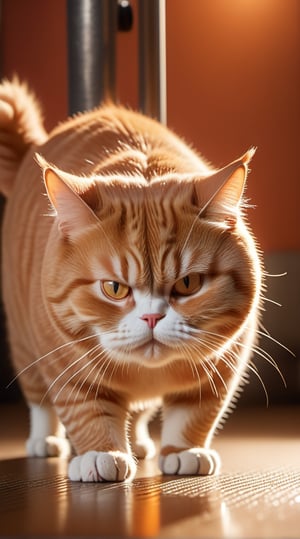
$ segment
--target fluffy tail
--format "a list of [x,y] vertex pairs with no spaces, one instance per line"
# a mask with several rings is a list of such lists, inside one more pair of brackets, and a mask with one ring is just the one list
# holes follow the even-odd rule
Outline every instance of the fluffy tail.
[[39,145],[46,141],[48,137],[43,125],[43,121],[40,107],[35,97],[29,90],[26,84],[20,82],[15,77],[12,81],[4,80],[0,85],[0,192],[8,198],[13,189],[14,181],[16,174],[24,155],[30,146],[35,144]]

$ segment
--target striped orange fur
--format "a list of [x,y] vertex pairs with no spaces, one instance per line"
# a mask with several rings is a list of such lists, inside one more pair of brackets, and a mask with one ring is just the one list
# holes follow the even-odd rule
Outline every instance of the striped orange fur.
[[27,448],[30,455],[67,454],[67,443],[58,427],[61,422],[77,455],[70,463],[70,479],[92,481],[129,479],[134,476],[136,465],[134,456],[153,456],[155,449],[147,431],[147,422],[160,402],[163,407],[162,446],[160,464],[163,473],[211,473],[219,467],[218,457],[210,447],[212,436],[242,381],[255,343],[261,296],[261,266],[254,240],[245,223],[242,201],[248,165],[254,150],[220,170],[214,170],[171,131],[143,115],[110,104],[67,120],[49,134],[45,133],[37,102],[25,85],[16,80],[0,85],[0,189],[7,197],[3,229],[3,291],[13,363],[31,412],[32,422]]

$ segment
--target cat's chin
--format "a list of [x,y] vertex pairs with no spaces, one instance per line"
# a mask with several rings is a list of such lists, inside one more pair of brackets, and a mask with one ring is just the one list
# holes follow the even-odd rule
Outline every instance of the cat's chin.
[[132,348],[129,354],[125,353],[125,358],[123,350],[121,353],[122,359],[128,362],[134,361],[138,363],[143,364],[148,367],[156,367],[162,364],[164,364],[171,360],[173,355],[172,351],[170,347],[154,339],[149,342],[136,346],[133,350]]
[[138,347],[133,350],[131,355],[133,360],[148,367],[156,367],[161,366],[182,358],[178,354],[178,350],[173,347],[166,344],[161,343],[158,341],[154,340]]
[[137,355],[148,364],[154,361],[155,363],[160,362],[166,361],[169,355],[169,351],[167,346],[153,339],[152,341],[141,346],[134,350],[135,355]]

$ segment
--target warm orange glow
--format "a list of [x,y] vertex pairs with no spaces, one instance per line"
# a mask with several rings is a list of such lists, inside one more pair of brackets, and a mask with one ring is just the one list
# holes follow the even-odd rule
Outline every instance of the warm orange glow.
[[[297,218],[300,193],[296,160],[299,148],[300,86],[300,49],[299,0],[189,0],[184,3],[180,0],[167,0],[167,61],[168,123],[196,147],[216,166],[222,166],[254,144],[258,150],[251,167],[253,171],[249,178],[247,194],[258,209],[249,213],[251,224],[263,248],[269,250],[300,249],[300,238]],[[28,0],[24,2],[12,0],[3,3],[2,28],[3,74],[9,77],[14,71],[29,81],[40,97],[44,108],[48,127],[52,127],[67,114],[66,14],[63,2],[48,0]],[[135,21],[132,32],[118,34],[117,41],[118,66],[117,71],[118,97],[124,103],[136,108],[138,101],[137,62],[137,1],[132,0]],[[47,20],[47,26],[36,24],[36,20]]]

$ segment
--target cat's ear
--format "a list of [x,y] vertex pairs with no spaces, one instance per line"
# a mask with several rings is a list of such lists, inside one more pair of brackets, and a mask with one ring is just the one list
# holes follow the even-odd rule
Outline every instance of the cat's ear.
[[84,191],[77,177],[62,172],[48,164],[40,155],[36,154],[36,159],[43,170],[44,182],[49,199],[57,215],[59,229],[63,237],[70,239],[76,237],[78,233],[88,226],[96,224],[98,220],[96,216],[92,210],[78,194]]
[[197,199],[197,203],[200,209],[200,216],[218,222],[222,221],[231,227],[235,225],[241,200],[243,195],[248,169],[248,165],[256,150],[252,148],[239,159],[213,174],[195,182],[195,187]]

